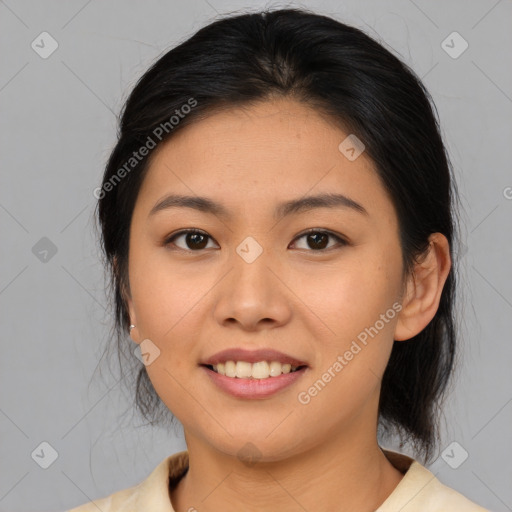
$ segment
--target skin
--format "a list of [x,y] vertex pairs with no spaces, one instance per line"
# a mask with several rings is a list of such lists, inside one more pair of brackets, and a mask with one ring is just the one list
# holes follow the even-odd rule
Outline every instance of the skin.
[[[170,496],[175,511],[226,511],[376,510],[404,477],[387,460],[377,442],[377,413],[381,380],[395,340],[407,340],[422,330],[434,316],[451,265],[447,239],[439,233],[431,234],[429,249],[410,275],[404,277],[396,212],[366,153],[350,162],[337,147],[348,135],[311,108],[286,98],[216,113],[183,129],[156,150],[135,206],[130,232],[128,309],[134,325],[131,335],[136,344],[148,338],[161,352],[146,370],[162,400],[183,425],[189,454],[189,470]],[[261,401],[231,397],[214,386],[199,363],[220,350],[236,347],[254,349],[270,347],[308,362],[306,373],[291,386]],[[346,351],[365,327],[372,326],[395,302],[403,307],[306,406],[297,400],[298,392],[305,391]],[[275,220],[272,213],[279,202],[324,192],[344,194],[367,209],[367,215],[345,207],[314,209]],[[230,219],[184,207],[164,210],[150,216],[151,208],[168,193],[206,196],[223,204],[233,215]],[[341,235],[349,242],[344,246],[330,236],[320,250],[302,233],[311,227]],[[250,235],[264,250],[254,262],[248,264],[235,250]],[[185,234],[165,247],[165,238],[184,228],[196,228],[208,234],[200,250]],[[257,463],[248,465],[236,455],[249,441],[258,448]]]

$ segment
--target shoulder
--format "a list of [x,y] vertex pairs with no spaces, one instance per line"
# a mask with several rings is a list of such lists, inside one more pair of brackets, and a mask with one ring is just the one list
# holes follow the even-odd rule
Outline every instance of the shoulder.
[[154,512],[172,512],[169,494],[169,478],[178,479],[186,470],[188,466],[188,451],[183,451],[170,456],[161,461],[146,479],[134,486],[116,492],[108,496],[89,502],[67,511],[68,512],[104,512],[129,512],[150,510]]
[[103,512],[119,512],[127,510],[135,510],[129,505],[133,505],[137,495],[137,486],[129,488],[117,492],[109,496],[89,502],[72,509],[66,512],[98,512],[99,509]]
[[455,510],[459,512],[489,512],[488,510],[473,502],[457,491],[445,485],[430,471],[417,461],[404,455],[393,452],[385,451],[387,457],[391,453],[390,459],[395,466],[395,461],[400,459],[402,463],[409,466],[399,484],[376,512],[395,512],[399,510],[403,512],[445,512]]

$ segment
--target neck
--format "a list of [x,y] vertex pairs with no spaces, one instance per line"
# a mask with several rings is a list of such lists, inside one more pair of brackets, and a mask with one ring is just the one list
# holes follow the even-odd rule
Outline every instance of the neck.
[[189,470],[172,492],[172,502],[176,512],[194,511],[211,512],[221,510],[225,512],[238,512],[241,508],[249,512],[281,511],[286,512],[301,510],[374,511],[381,505],[396,487],[403,476],[388,460],[377,443],[376,437],[369,443],[367,433],[355,431],[352,437],[345,434],[341,436],[331,435],[325,437],[330,439],[293,455],[277,460],[260,460],[253,463],[242,462],[235,456],[220,452],[187,432],[186,436],[189,456]]

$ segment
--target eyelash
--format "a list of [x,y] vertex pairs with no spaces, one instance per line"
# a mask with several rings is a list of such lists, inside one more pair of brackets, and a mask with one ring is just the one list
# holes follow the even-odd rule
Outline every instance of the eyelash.
[[[318,234],[323,234],[333,238],[338,242],[339,246],[344,246],[349,245],[349,242],[340,236],[330,231],[312,228],[297,236],[293,241],[297,240],[313,233]],[[173,243],[174,240],[180,236],[188,234],[198,234],[203,235],[212,240],[214,239],[205,232],[197,229],[184,229],[171,235],[164,240],[164,246],[168,246]],[[310,249],[306,252],[317,252],[315,253],[327,252],[337,247],[335,246],[324,249],[316,249],[318,250]],[[177,247],[177,249],[186,252],[201,252],[206,249],[193,250]]]

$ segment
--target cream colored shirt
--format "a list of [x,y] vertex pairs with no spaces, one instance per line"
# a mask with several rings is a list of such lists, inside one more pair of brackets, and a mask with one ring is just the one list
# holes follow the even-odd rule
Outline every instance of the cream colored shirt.
[[[375,512],[489,512],[488,510],[474,503],[458,492],[442,484],[427,468],[408,456],[395,452],[382,449],[388,459],[404,476],[395,489]],[[151,472],[147,478],[137,485],[117,492],[111,495],[69,510],[69,512],[175,512],[170,499],[169,486],[174,487],[188,469],[188,451],[183,451],[166,458]]]

